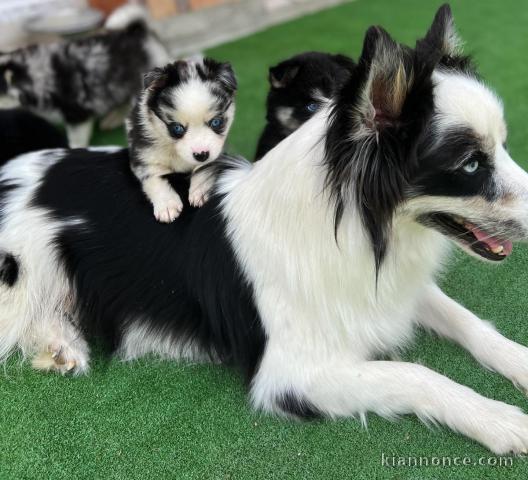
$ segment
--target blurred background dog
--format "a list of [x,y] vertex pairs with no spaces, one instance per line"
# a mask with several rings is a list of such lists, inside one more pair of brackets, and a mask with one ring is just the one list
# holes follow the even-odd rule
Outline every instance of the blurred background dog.
[[20,106],[36,112],[48,119],[65,123],[70,147],[85,147],[90,143],[94,119],[101,120],[101,127],[111,128],[121,125],[129,109],[131,99],[140,88],[142,73],[168,62],[170,56],[155,34],[148,28],[144,9],[135,5],[125,5],[108,17],[103,32],[86,37],[48,44],[38,44],[0,55],[0,104],[7,106]]

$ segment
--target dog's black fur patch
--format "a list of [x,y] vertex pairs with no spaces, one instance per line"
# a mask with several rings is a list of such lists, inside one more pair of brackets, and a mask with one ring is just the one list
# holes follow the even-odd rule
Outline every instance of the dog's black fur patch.
[[23,153],[52,148],[68,148],[68,143],[65,134],[60,130],[42,118],[34,114],[22,109],[10,109],[0,110],[0,165],[12,158]]
[[18,278],[19,272],[19,266],[18,262],[12,254],[0,252],[0,281],[10,287],[12,287],[16,282]]
[[[74,149],[48,171],[34,201],[35,205],[50,209],[52,215],[59,219],[75,217],[85,220],[82,225],[65,227],[55,240],[68,274],[75,287],[79,318],[86,334],[104,340],[110,349],[118,347],[123,332],[132,320],[138,320],[152,331],[178,342],[194,342],[214,358],[239,367],[249,380],[257,368],[265,346],[265,336],[253,297],[252,286],[243,275],[225,231],[225,222],[219,208],[220,197],[213,197],[201,209],[195,209],[187,203],[180,217],[171,224],[161,224],[153,217],[150,205],[128,165],[129,159],[127,149],[113,154]],[[183,200],[187,199],[188,179],[185,175],[175,174],[168,178]]]
[[324,415],[313,405],[308,401],[291,392],[288,392],[280,396],[280,397],[277,401],[279,407],[283,412],[301,419],[310,420],[314,420],[322,418]]
[[[259,139],[255,160],[259,160],[270,150],[299,127],[314,114],[306,108],[312,103],[319,104],[321,98],[314,98],[314,92],[318,91],[324,97],[328,99],[332,98],[349,77],[351,72],[355,65],[353,60],[343,55],[335,55],[318,52],[306,52],[290,58],[269,69],[270,90],[267,97],[267,110],[266,117],[267,123]],[[279,119],[277,115],[281,108],[292,108],[292,124],[287,125]]]

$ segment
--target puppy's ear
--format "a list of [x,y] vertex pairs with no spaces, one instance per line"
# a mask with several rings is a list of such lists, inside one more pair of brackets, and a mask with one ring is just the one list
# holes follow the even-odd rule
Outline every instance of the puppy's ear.
[[209,58],[204,58],[203,60],[204,72],[205,78],[217,82],[230,94],[234,94],[237,89],[237,81],[231,64],[227,62],[221,63]]
[[300,67],[297,65],[293,65],[286,62],[283,62],[269,69],[269,82],[272,87],[277,89],[284,88],[297,76]]
[[163,88],[166,84],[167,80],[167,75],[164,69],[160,68],[155,68],[155,69],[143,75],[143,83],[144,89],[149,90],[155,90]]
[[425,61],[434,62],[436,65],[443,57],[458,57],[461,53],[461,42],[456,31],[450,5],[444,4],[438,10],[429,29],[424,38],[417,41],[416,45],[416,49],[422,56]]
[[363,84],[361,88],[357,111],[360,115],[360,120],[369,132],[380,131],[387,127],[398,126],[403,107],[413,82],[413,70],[407,71],[405,64],[405,57],[406,53],[390,36],[382,27],[370,27],[365,36],[362,53],[358,64],[363,75]]

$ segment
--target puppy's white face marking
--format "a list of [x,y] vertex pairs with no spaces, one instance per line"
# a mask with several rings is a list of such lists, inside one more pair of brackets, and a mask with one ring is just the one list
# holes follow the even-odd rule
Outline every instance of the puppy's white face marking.
[[[172,89],[169,96],[172,106],[164,105],[160,108],[161,113],[160,118],[152,111],[148,111],[148,117],[153,130],[151,137],[157,143],[164,146],[173,162],[172,167],[178,170],[190,170],[204,161],[196,158],[200,153],[207,152],[207,160],[214,160],[221,154],[227,134],[234,118],[235,108],[233,101],[225,111],[218,110],[218,98],[213,94],[209,83],[194,78]],[[186,130],[180,138],[175,138],[169,131],[171,124],[179,124]],[[210,124],[214,119],[221,119],[223,127],[220,131],[215,131]]]
[[[201,152],[209,152],[208,159],[216,159],[221,153],[225,140],[225,136],[233,119],[234,113],[234,105],[232,104],[225,113],[219,112],[216,106],[218,98],[213,95],[208,84],[198,80],[192,80],[175,89],[173,93],[175,110],[166,110],[167,119],[179,123],[185,127],[186,131],[183,137],[177,140],[172,139],[177,155],[194,166],[200,163],[192,156]],[[220,133],[214,132],[209,123],[216,118],[221,118],[226,125]]]
[[281,125],[287,129],[293,131],[297,129],[300,125],[299,121],[294,117],[294,109],[291,107],[279,107],[276,112],[276,116]]

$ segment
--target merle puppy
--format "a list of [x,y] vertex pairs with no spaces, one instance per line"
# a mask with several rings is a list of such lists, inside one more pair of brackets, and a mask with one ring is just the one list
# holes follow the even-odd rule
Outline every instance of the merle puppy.
[[134,5],[128,5],[115,11],[108,19],[103,33],[67,42],[36,45],[0,55],[0,104],[4,107],[20,106],[31,110],[52,120],[65,122],[70,145],[75,148],[89,145],[94,119],[103,119],[108,127],[117,126],[124,121],[126,114],[119,116],[119,111],[126,111],[131,99],[141,88],[141,78],[143,73],[170,60],[164,47],[147,26],[143,9]]
[[321,52],[306,52],[294,56],[269,69],[269,77],[270,89],[267,99],[267,123],[261,135],[258,145],[255,160],[259,160],[270,150],[304,123],[325,103],[331,98],[350,76],[351,71],[355,65],[352,59],[340,54],[335,55]]
[[[142,189],[153,206],[154,215],[159,222],[169,223],[179,216],[183,208],[183,201],[164,176],[174,172],[188,173],[207,162],[214,161],[221,153],[235,113],[235,96],[237,85],[235,75],[229,63],[220,63],[208,57],[198,60],[178,61],[156,69],[145,75],[144,88],[127,124],[131,169],[141,183]],[[188,202],[194,206],[201,206],[207,198],[209,187],[200,180],[202,176],[192,175]]]

